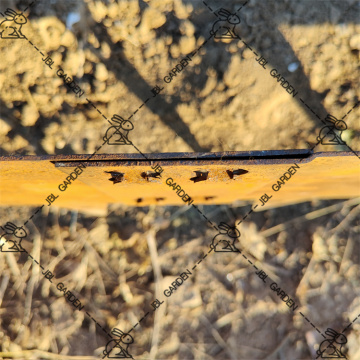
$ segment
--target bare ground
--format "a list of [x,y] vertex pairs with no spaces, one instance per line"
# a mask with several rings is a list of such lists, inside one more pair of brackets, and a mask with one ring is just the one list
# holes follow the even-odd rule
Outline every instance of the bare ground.
[[[215,233],[200,216],[187,208],[171,207],[133,208],[115,204],[101,217],[52,207],[43,211],[26,226],[29,235],[21,244],[45,267],[56,274],[53,285],[41,275],[41,269],[24,254],[1,253],[0,270],[0,356],[5,359],[73,359],[99,358],[109,338],[100,327],[109,332],[114,326],[128,332],[151,308],[150,303],[161,297],[178,275],[189,268],[193,274],[155,312],[148,315],[132,332],[135,341],[128,350],[137,359],[313,359],[322,337],[328,326],[342,332],[360,313],[359,290],[359,204],[328,200],[305,203],[252,214],[239,227],[241,234],[239,245],[247,259],[238,254],[213,254],[192,270],[207,251]],[[240,41],[209,41],[187,67],[168,84],[158,98],[133,116],[134,130],[130,137],[143,153],[159,152],[294,149],[314,144],[322,124],[301,102],[284,91],[269,73],[273,67],[293,85],[308,105],[323,119],[328,112],[341,119],[359,101],[359,4],[355,1],[251,1],[240,10],[239,33],[252,48],[267,59],[267,71],[255,62],[253,52]],[[245,2],[183,1],[100,2],[37,1],[25,13],[29,20],[22,31],[38,48],[48,54],[80,84],[89,99],[109,118],[115,113],[127,118],[152,94],[150,90],[157,85],[164,85],[163,78],[183,57],[197,49],[205,41],[216,18],[209,8],[215,11],[222,7],[235,11]],[[101,142],[109,123],[66,87],[54,71],[45,66],[36,50],[27,42],[0,39],[0,154],[69,154],[92,153]],[[251,204],[200,207],[204,214],[217,224],[222,220],[234,226],[248,211]],[[359,106],[346,116],[348,128],[343,137],[353,150],[359,150],[359,110]],[[8,220],[21,225],[35,211],[32,207],[1,208],[2,227]],[[343,350],[349,359],[359,359],[358,343],[360,328],[358,319],[345,332],[348,341]],[[76,311],[55,286],[60,282],[66,283],[101,327],[82,311]],[[293,313],[269,286],[274,281],[300,306]],[[320,217],[311,220],[299,219],[278,230],[273,227],[321,208]],[[0,1],[2,13],[9,7],[23,11],[30,3],[23,1]],[[266,286],[256,275],[248,259],[268,274]],[[107,153],[134,152],[131,147],[114,146],[101,149]],[[81,20],[68,29],[65,24],[70,12],[78,12]],[[320,145],[315,151],[335,150]],[[337,211],[329,207],[339,203]],[[298,69],[291,73],[289,64]]]

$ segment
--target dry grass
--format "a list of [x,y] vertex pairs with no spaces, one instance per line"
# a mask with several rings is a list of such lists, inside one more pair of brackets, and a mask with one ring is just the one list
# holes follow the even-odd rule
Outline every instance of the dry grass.
[[[239,359],[288,357],[307,358],[311,355],[306,334],[312,333],[318,343],[321,339],[311,326],[298,314],[291,314],[277,296],[257,278],[249,264],[240,255],[213,253],[193,272],[193,276],[166,299],[163,294],[177,275],[193,265],[208,249],[214,233],[200,218],[175,207],[139,208],[113,207],[108,216],[96,219],[79,213],[76,220],[71,212],[53,209],[37,220],[45,226],[40,232],[34,224],[29,225],[29,236],[24,242],[24,246],[46,268],[53,269],[56,278],[55,283],[64,282],[85,305],[85,309],[109,332],[115,326],[125,331],[132,328],[147,311],[151,311],[150,303],[157,298],[167,300],[156,312],[155,318],[151,313],[132,333],[136,342],[129,347],[129,352],[138,358],[159,359]],[[241,248],[259,267],[264,269],[293,298],[299,303],[300,309],[321,331],[333,326],[340,332],[360,309],[356,298],[359,279],[358,232],[351,229],[356,225],[357,201],[340,203],[304,204],[254,214],[252,219],[241,225]],[[0,288],[1,314],[1,357],[19,359],[89,359],[98,357],[109,339],[83,312],[75,311],[53,284],[42,278],[37,267],[23,255],[6,253],[1,268]],[[223,206],[203,208],[207,214],[214,213],[219,221],[236,222],[247,209]],[[357,347],[353,345],[360,329],[356,323],[348,332],[348,353],[355,354]],[[305,213],[301,218],[301,230],[296,221],[291,223],[291,214],[296,208],[296,213],[303,212],[323,215],[304,222]],[[280,221],[287,226],[276,235],[263,236],[263,228],[270,228]],[[20,216],[15,208],[6,213],[2,210],[2,220],[9,221]],[[340,211],[334,215],[328,211],[341,205]]]

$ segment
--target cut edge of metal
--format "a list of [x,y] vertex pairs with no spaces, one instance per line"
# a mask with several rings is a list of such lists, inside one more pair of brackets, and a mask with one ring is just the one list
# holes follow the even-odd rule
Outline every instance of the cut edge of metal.
[[[74,167],[85,163],[89,166],[132,166],[136,165],[143,166],[156,161],[161,165],[176,165],[180,164],[187,165],[198,165],[215,162],[217,163],[226,162],[226,164],[242,164],[246,165],[269,164],[286,164],[295,162],[300,160],[304,163],[308,163],[318,157],[354,156],[354,152],[346,151],[312,152],[308,149],[296,149],[294,150],[276,150],[254,151],[211,152],[206,152],[202,153],[196,152],[162,153],[151,153],[142,155],[138,154],[127,154],[123,153],[117,154],[103,154],[89,155],[85,154],[63,155],[44,155],[40,156],[34,155],[22,155],[4,156],[0,157],[0,161],[49,161],[57,167]],[[360,155],[360,151],[355,153]],[[90,160],[87,159],[91,156]]]
[[353,156],[353,152],[326,152],[312,153],[307,150],[286,150],[284,151],[269,151],[247,152],[232,152],[230,155],[228,152],[216,153],[176,153],[154,154],[147,154],[145,158],[135,159],[128,157],[119,159],[107,158],[94,158],[90,160],[82,159],[73,159],[58,161],[50,161],[57,167],[76,167],[81,164],[85,164],[90,167],[115,166],[148,166],[157,163],[160,165],[174,166],[181,165],[199,166],[204,165],[264,165],[291,164],[299,162],[308,163],[319,157],[348,156]]

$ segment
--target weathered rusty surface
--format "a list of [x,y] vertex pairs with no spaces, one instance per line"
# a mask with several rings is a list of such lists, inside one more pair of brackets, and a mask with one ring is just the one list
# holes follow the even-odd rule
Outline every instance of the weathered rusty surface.
[[[52,205],[78,209],[103,208],[112,203],[122,203],[138,206],[143,206],[151,204],[167,205],[171,204],[188,206],[181,200],[173,189],[166,184],[166,179],[171,178],[194,200],[194,204],[220,204],[231,203],[237,200],[256,201],[265,193],[273,195],[271,201],[261,209],[315,199],[344,199],[360,196],[360,160],[350,152],[326,152],[311,154],[306,150],[287,150],[285,151],[264,151],[242,152],[145,154],[148,160],[137,154],[102,154],[93,156],[88,162],[89,155],[25,156],[0,157],[0,197],[1,205],[38,205],[47,204],[46,197],[52,193],[60,196]],[[271,188],[294,162],[300,166],[296,173],[275,193]],[[86,166],[82,174],[62,192],[58,187],[75,168],[81,164]],[[143,172],[152,171],[151,165],[159,164],[164,170],[161,179],[142,177]],[[194,170],[209,172],[206,181],[193,182],[189,179],[196,175]],[[112,184],[110,172],[124,173],[123,179],[120,183]],[[249,171],[242,175],[235,175],[232,180],[227,171],[233,171],[239,169]]]

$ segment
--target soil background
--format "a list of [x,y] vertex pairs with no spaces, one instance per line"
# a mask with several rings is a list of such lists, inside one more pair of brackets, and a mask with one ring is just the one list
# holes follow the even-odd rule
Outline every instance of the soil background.
[[[158,85],[165,88],[156,98],[132,116],[134,129],[129,137],[143,153],[303,149],[314,143],[323,124],[298,100],[300,96],[323,120],[328,113],[340,119],[353,109],[345,118],[348,128],[342,137],[353,150],[359,151],[359,96],[360,6],[358,1],[347,0],[337,1],[198,1],[162,0],[140,1],[37,1],[29,6],[31,1],[0,1],[0,13],[9,8],[24,12],[28,20],[21,30],[32,43],[62,67],[85,90],[85,96],[78,98],[42,60],[39,54],[26,40],[0,40],[0,155],[92,154],[101,143],[109,124],[85,101],[87,96],[109,119],[115,113],[127,119],[152,94],[151,89]],[[129,207],[118,204],[109,206],[107,213],[100,217],[51,206],[26,225],[29,235],[21,244],[77,296],[96,320],[108,332],[115,327],[128,331],[139,321],[176,277],[208,251],[209,244],[216,234],[200,216],[188,207]],[[257,276],[244,258],[236,254],[217,254],[208,257],[156,312],[147,317],[132,333],[134,340],[128,351],[137,359],[312,359],[323,337],[298,312],[294,313]],[[253,262],[266,271],[274,282],[299,304],[299,309],[323,334],[329,326],[340,332],[360,313],[359,204],[340,201],[315,201],[255,213],[240,224],[240,246]],[[1,253],[0,270],[0,358],[75,359],[99,358],[109,338],[83,311],[76,311],[25,254]],[[162,80],[178,63],[206,40],[221,7],[235,13],[241,7],[238,34],[258,53],[267,59],[266,71],[254,59],[254,54],[239,40],[210,40],[198,51],[189,65],[167,84]],[[224,221],[233,226],[250,210],[250,203],[224,206],[201,206],[201,211],[216,223]],[[343,350],[349,359],[360,359],[359,344],[360,328],[358,319],[346,332],[348,341]],[[33,212],[33,207],[0,208],[2,227],[8,221],[21,225]],[[273,67],[300,93],[295,98],[288,94],[270,74]],[[99,153],[134,153],[131,146],[106,146]],[[348,151],[347,146],[320,146],[315,151]],[[319,216],[311,220],[301,217],[318,209]]]

